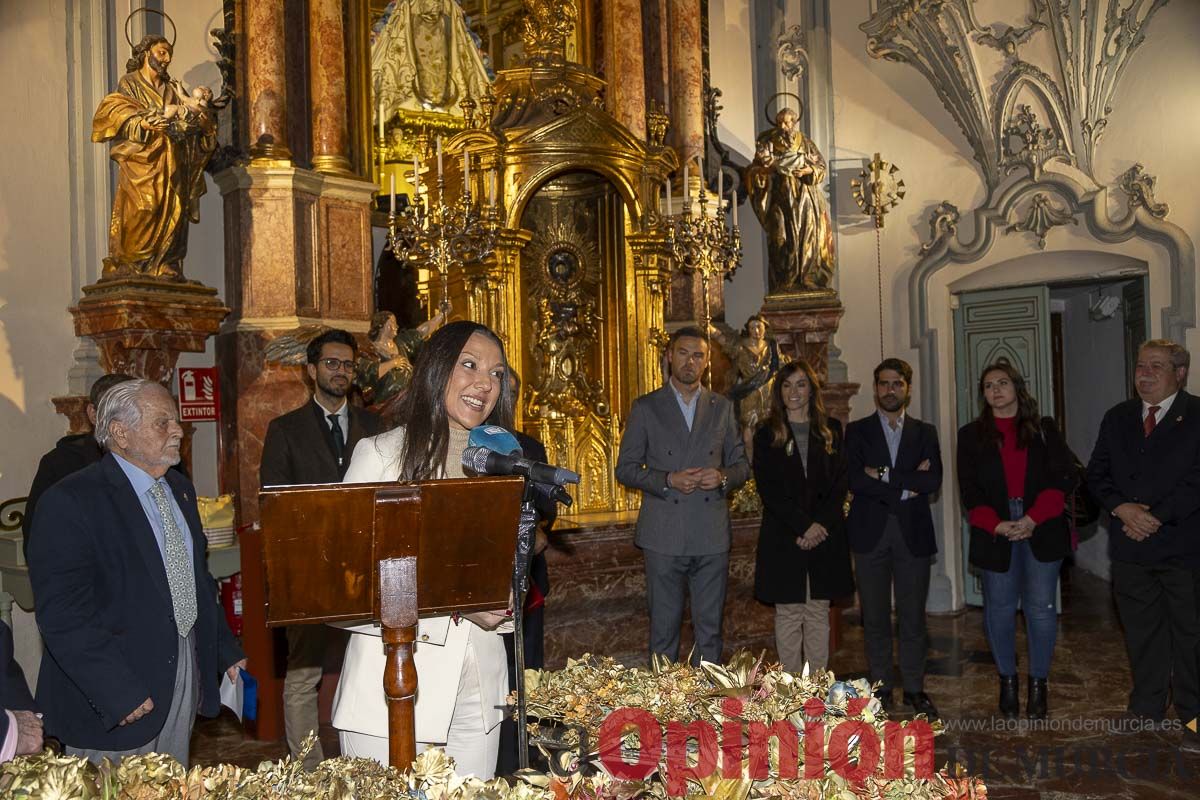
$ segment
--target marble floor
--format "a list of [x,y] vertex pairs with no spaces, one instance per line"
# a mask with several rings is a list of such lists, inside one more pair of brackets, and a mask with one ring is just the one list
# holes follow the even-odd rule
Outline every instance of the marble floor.
[[[982,631],[979,609],[930,618],[931,650],[926,688],[942,714],[948,731],[937,740],[937,766],[955,762],[987,779],[990,800],[1036,798],[1188,798],[1200,796],[1200,758],[1179,751],[1180,733],[1118,735],[1107,732],[1103,723],[1123,710],[1130,679],[1124,647],[1107,583],[1074,569],[1063,587],[1063,613],[1050,683],[1051,717],[1044,730],[1008,729],[994,716],[997,688],[995,673]],[[287,748],[280,742],[258,742],[244,737],[235,717],[198,722],[192,748],[194,763],[230,762],[248,766],[283,756]],[[840,676],[856,677],[863,673],[862,630],[855,610],[845,612],[842,639],[831,664]],[[330,728],[321,732],[327,755],[337,753],[336,734]],[[767,640],[738,643],[770,649],[772,643]],[[589,638],[583,630],[574,632],[578,639]]]

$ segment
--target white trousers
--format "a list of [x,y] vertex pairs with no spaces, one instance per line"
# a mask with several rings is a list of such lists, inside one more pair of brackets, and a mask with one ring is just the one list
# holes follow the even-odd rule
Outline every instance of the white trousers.
[[[473,775],[482,780],[489,780],[494,777],[498,753],[501,726],[497,725],[489,731],[480,712],[481,701],[475,650],[473,644],[468,640],[454,710],[446,742],[416,742],[417,755],[432,746],[442,747],[455,761],[457,774],[461,776]],[[387,738],[349,731],[339,730],[339,741],[343,756],[373,759],[385,766],[389,765],[389,743]]]

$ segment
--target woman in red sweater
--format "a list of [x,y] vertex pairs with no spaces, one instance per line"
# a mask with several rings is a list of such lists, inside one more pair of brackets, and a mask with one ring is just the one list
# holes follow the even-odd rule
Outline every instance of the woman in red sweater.
[[1069,527],[1063,515],[1070,468],[1070,454],[1053,420],[1039,418],[1036,401],[1029,395],[1023,376],[1007,361],[1001,360],[985,368],[979,384],[981,413],[958,431],[957,470],[962,500],[971,527],[969,561],[982,572],[985,632],[1000,676],[999,710],[1006,718],[1016,718],[1019,709],[1015,638],[1018,599],[1025,615],[1029,651],[1027,717],[1044,720],[1047,712],[1047,678],[1057,635],[1056,590],[1062,560],[1070,551]]

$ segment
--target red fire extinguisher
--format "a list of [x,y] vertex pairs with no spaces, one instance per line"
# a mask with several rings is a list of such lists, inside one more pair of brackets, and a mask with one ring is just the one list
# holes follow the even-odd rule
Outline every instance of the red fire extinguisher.
[[241,636],[243,624],[242,576],[240,572],[220,581],[221,599],[228,625],[234,636]]

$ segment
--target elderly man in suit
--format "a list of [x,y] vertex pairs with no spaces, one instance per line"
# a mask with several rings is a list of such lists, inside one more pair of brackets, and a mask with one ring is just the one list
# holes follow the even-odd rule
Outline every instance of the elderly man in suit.
[[702,330],[687,326],[673,333],[666,348],[671,376],[664,387],[634,400],[620,446],[615,475],[624,486],[642,491],[642,502],[636,528],[636,544],[643,550],[650,621],[650,652],[677,661],[679,657],[679,637],[686,595],[690,597],[694,640],[693,663],[721,661],[723,645],[721,628],[728,572],[731,526],[726,496],[746,482],[749,472],[744,445],[731,402],[700,384],[708,363],[710,347]]
[[[313,384],[313,395],[304,405],[269,422],[260,465],[260,486],[340,483],[349,464],[351,454],[359,440],[381,433],[382,425],[374,414],[349,404],[347,398],[354,376],[356,342],[349,332],[333,328],[312,340],[307,347],[307,373]],[[344,634],[322,625],[296,625],[287,627],[288,656],[283,695],[286,739],[292,756],[297,757],[306,735],[319,729],[317,697],[327,649],[336,643],[344,644]],[[319,739],[305,758],[305,768],[311,770],[324,758]]]
[[219,711],[218,679],[223,670],[234,676],[246,660],[226,624],[206,562],[206,547],[192,483],[169,467],[179,461],[182,435],[174,399],[162,385],[139,378],[109,389],[98,408],[96,437],[107,453],[100,461],[61,480],[46,492],[34,518],[30,562],[38,623],[45,645],[37,687],[37,703],[44,713],[47,732],[61,740],[69,753],[96,761],[150,752],[167,753],[187,766],[191,731],[197,712],[214,717]]
[[849,489],[854,494],[847,521],[848,538],[853,552],[864,627],[864,640],[870,682],[882,684],[876,694],[885,710],[892,710],[893,647],[892,642],[892,600],[894,592],[899,631],[899,657],[904,703],[933,719],[938,711],[924,690],[927,635],[925,612],[932,559],[938,550],[929,499],[942,482],[942,465],[936,428],[905,413],[911,398],[912,367],[899,358],[887,358],[874,369],[874,399],[878,412],[849,424],[846,433]]
[[[1169,695],[1184,726],[1200,716],[1200,450],[1200,399],[1184,391],[1191,355],[1178,343],[1160,339],[1145,342],[1138,351],[1134,380],[1137,397],[1114,406],[1104,416],[1087,471],[1088,487],[1112,518],[1109,523],[1112,585],[1131,663],[1133,684],[1121,733],[1151,729],[1164,720]],[[1200,753],[1200,738],[1185,726],[1183,748]]]

